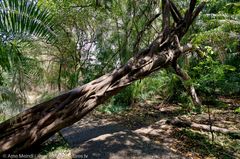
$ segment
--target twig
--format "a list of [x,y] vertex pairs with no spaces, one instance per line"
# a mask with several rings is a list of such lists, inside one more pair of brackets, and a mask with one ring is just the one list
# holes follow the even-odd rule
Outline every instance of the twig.
[[212,145],[214,142],[214,135],[212,127],[212,122],[210,110],[210,106],[208,104],[208,116],[209,124],[209,128],[211,135],[212,141]]

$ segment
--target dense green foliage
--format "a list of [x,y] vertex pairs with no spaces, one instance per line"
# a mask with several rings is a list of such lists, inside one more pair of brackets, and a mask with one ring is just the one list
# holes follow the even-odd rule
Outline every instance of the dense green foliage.
[[[5,112],[9,106],[32,104],[27,94],[37,94],[37,103],[50,98],[53,94],[70,89],[88,82],[122,65],[139,50],[148,45],[161,29],[161,18],[156,19],[150,27],[145,24],[155,15],[160,12],[161,4],[158,0],[149,1],[115,0],[101,1],[79,0],[66,0],[62,1],[50,0],[26,1],[28,0],[12,1],[5,0],[0,2],[1,13],[0,18],[0,54],[0,111]],[[240,20],[240,3],[236,0],[211,0],[194,25],[183,39],[182,44],[190,41],[199,49],[181,58],[179,62],[192,78],[188,84],[193,84],[203,100],[207,97],[213,98],[218,95],[240,95],[240,89]],[[164,101],[182,103],[183,107],[190,111],[193,107],[191,99],[186,92],[182,83],[172,69],[167,69],[159,72],[130,86],[108,101],[101,110],[112,112],[122,110],[139,101],[144,102],[150,99],[156,102],[160,99]],[[181,9],[188,5],[188,0],[175,1]]]
[[38,4],[34,1],[22,0],[21,1],[15,0],[7,1],[9,0],[4,0],[0,2],[0,68],[0,111],[2,111],[8,115],[12,115],[16,110],[19,111],[22,105],[26,103],[26,98],[25,93],[26,89],[31,88],[30,86],[33,79],[34,78],[38,80],[35,76],[38,76],[39,71],[41,70],[39,66],[38,59],[32,57],[32,55],[25,55],[22,50],[25,48],[29,48],[29,40],[33,40],[37,37],[43,38],[49,41],[55,39],[55,34],[52,29],[53,25],[52,18],[48,10],[39,8]]
[[218,1],[211,1],[206,8],[205,12],[201,16],[199,21],[194,29],[193,38],[193,42],[204,50],[205,57],[202,59],[191,59],[192,76],[195,78],[195,83],[200,91],[208,95],[213,94],[231,95],[235,95],[240,93],[240,84],[239,71],[240,61],[239,51],[240,41],[239,43],[240,36],[239,32],[240,28],[240,7],[238,1],[227,1],[222,0]]

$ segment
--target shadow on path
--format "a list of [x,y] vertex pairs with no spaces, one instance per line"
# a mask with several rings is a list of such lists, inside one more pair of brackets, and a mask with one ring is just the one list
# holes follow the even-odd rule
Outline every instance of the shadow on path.
[[61,133],[66,140],[72,148],[72,154],[73,158],[108,159],[110,158],[115,159],[126,159],[130,158],[143,159],[166,158],[185,158],[180,155],[176,153],[172,150],[162,143],[156,143],[152,140],[141,134],[162,133],[163,130],[159,129],[159,127],[154,128],[151,126],[134,128],[134,130],[129,129],[123,124],[105,119],[102,119],[90,116],[86,116],[85,118],[70,127],[61,130]]

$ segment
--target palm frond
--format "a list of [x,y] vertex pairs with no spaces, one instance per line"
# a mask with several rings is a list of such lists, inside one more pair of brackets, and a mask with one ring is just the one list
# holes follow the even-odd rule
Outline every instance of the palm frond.
[[34,36],[43,37],[49,40],[54,38],[55,34],[53,30],[53,26],[52,17],[48,10],[44,9],[43,9],[39,6],[38,5],[36,1],[24,0],[1,0],[0,3],[0,34],[3,35],[8,36],[8,38],[13,39],[21,38],[25,37]]

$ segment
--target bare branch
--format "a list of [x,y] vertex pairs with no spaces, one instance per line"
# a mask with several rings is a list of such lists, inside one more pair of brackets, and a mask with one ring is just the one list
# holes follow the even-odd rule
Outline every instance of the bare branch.
[[196,0],[191,0],[190,3],[189,9],[186,11],[184,19],[186,23],[190,22],[191,20],[192,14],[196,5]]
[[202,10],[206,4],[206,2],[201,2],[203,3],[199,4],[195,10],[192,15],[191,19],[192,23],[199,14]]
[[[177,29],[176,27],[175,34],[179,35],[178,36],[179,40],[183,37],[188,30],[190,26],[201,11],[204,7],[206,3],[207,2],[203,2],[199,4],[193,12],[193,13],[188,12],[191,10],[189,10],[187,11],[184,18],[183,22],[178,24]],[[188,15],[192,15],[191,16],[189,19]],[[192,9],[191,6],[190,8]]]
[[174,68],[176,73],[180,78],[183,82],[185,88],[191,97],[193,101],[193,103],[197,106],[201,106],[201,102],[197,95],[196,91],[193,85],[189,85],[185,83],[190,80],[191,80],[190,75],[189,77],[188,73],[181,69],[181,68],[177,63],[177,61],[173,63],[173,68]]
[[171,13],[175,22],[178,23],[183,19],[183,18],[180,12],[177,8],[175,4],[170,0],[169,0]]
[[86,5],[75,5],[69,6],[72,8],[83,9],[84,8],[93,7],[95,5],[93,4],[88,4]]
[[179,39],[177,35],[174,35],[175,41],[174,41],[178,48],[180,48],[181,47]]
[[162,23],[163,39],[161,40],[165,41],[169,35],[170,29],[170,7],[169,0],[162,0],[162,13],[163,11],[162,18],[163,19]]
[[193,14],[191,13],[193,12],[196,5],[196,0],[191,0],[189,9],[189,13]]
[[151,18],[145,25],[142,30],[138,33],[136,41],[133,46],[134,50],[134,53],[137,53],[139,49],[139,45],[141,41],[142,37],[144,33],[151,25],[154,21],[154,20],[158,18],[161,14],[157,14]]

